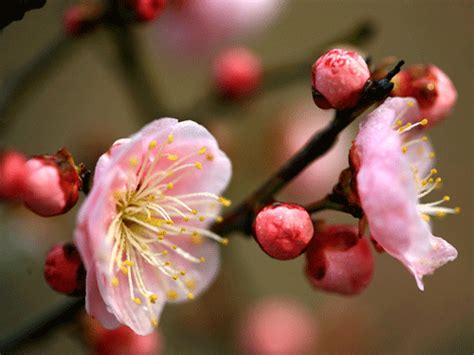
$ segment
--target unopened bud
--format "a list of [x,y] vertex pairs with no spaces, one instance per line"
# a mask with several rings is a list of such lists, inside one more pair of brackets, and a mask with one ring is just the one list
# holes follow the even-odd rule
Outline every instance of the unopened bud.
[[314,230],[311,218],[307,211],[302,207],[295,204],[278,203],[267,206],[258,213],[254,223],[254,231],[255,237],[262,250],[270,256],[279,260],[287,260],[295,258],[303,252],[312,238]]
[[166,6],[168,0],[129,0],[129,7],[135,12],[136,16],[136,20],[140,22],[148,22],[153,20],[157,18],[162,12]]
[[333,108],[341,110],[355,106],[370,76],[370,71],[365,61],[357,52],[340,49],[332,49],[324,55],[319,58],[312,66],[312,79],[313,95],[316,105],[323,109]]
[[457,99],[457,92],[453,84],[447,75],[437,67],[433,65],[414,65],[403,70],[393,78],[394,86],[392,93],[393,96],[407,97],[412,97],[416,99],[418,103],[422,117],[428,118],[428,127],[444,119],[451,111]]
[[21,200],[23,196],[25,188],[25,180],[27,176],[26,161],[26,157],[21,153],[14,151],[6,151],[1,153],[0,154],[0,199],[17,200]]
[[85,270],[79,254],[75,246],[69,242],[63,245],[56,245],[49,251],[45,261],[44,272],[45,279],[52,289],[58,292],[69,295],[83,295],[85,291]]
[[67,150],[62,149],[54,155],[36,156],[27,161],[26,165],[28,170],[29,175],[25,182],[26,186],[23,200],[27,208],[41,216],[48,217],[63,214],[70,210],[77,202],[82,183],[71,155]]
[[359,293],[367,287],[371,280],[373,274],[374,264],[373,258],[368,241],[364,238],[359,238],[357,228],[345,225],[334,225],[330,226],[320,226],[321,230],[316,231],[312,241],[306,253],[306,267],[305,272],[311,284],[316,288],[330,292],[346,295],[354,295]]
[[64,26],[66,33],[72,36],[76,36],[81,35],[90,31],[94,29],[99,23],[103,13],[103,7],[97,4],[88,2],[88,3],[75,4],[68,8],[64,14],[63,20]]
[[159,332],[154,331],[150,334],[145,336],[139,335],[134,332],[129,328],[125,326],[121,326],[115,329],[106,329],[97,324],[95,328],[95,341],[92,345],[95,354],[100,355],[114,355],[118,354],[129,355],[157,355],[162,353],[162,338]]
[[253,52],[246,48],[233,48],[224,52],[217,57],[214,63],[213,70],[215,85],[218,92],[223,96],[231,98],[239,98],[248,96],[255,92],[261,84],[262,76],[262,65],[260,60]]

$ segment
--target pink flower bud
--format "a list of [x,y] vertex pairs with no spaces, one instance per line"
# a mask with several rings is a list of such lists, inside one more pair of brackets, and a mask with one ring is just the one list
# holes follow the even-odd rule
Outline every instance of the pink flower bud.
[[216,59],[213,66],[214,81],[216,88],[221,95],[232,98],[239,98],[250,95],[257,90],[261,83],[262,77],[262,65],[260,59],[252,52],[246,48],[232,48],[220,54]]
[[399,73],[393,80],[395,85],[391,95],[402,97],[412,97],[416,99],[422,116],[428,119],[428,127],[444,119],[451,111],[457,99],[457,92],[453,84],[447,75],[437,67],[433,65],[423,65],[419,64],[407,68]]
[[27,208],[41,216],[48,217],[63,214],[70,210],[76,203],[78,199],[81,186],[81,181],[71,156],[66,150],[62,149],[52,156],[36,156],[27,161],[26,165],[29,175],[26,181],[26,186],[24,198],[24,202]]
[[99,24],[101,15],[102,17],[103,10],[102,6],[92,3],[82,3],[73,5],[67,9],[64,15],[63,20],[64,28],[66,33],[72,36],[76,36],[81,35],[90,31]]
[[148,22],[153,20],[157,18],[162,12],[167,4],[167,0],[129,0],[130,5],[135,12],[138,21],[143,22]]
[[69,242],[63,245],[56,245],[49,251],[45,261],[44,272],[45,279],[52,289],[58,292],[70,295],[79,295],[84,294],[85,288],[85,270],[78,252],[75,246]]
[[155,332],[145,336],[142,336],[135,333],[129,328],[125,326],[110,330],[104,328],[97,324],[95,330],[96,334],[95,349],[95,353],[98,355],[156,355],[161,353],[161,338],[159,333]]
[[312,66],[312,77],[313,95],[317,106],[323,109],[327,109],[331,107],[339,110],[350,108],[356,104],[365,85],[370,76],[369,68],[363,58],[357,52],[340,49],[332,49],[324,55],[319,58]]
[[331,292],[347,295],[354,295],[359,293],[367,287],[372,277],[374,265],[373,257],[370,250],[369,243],[366,239],[359,239],[357,228],[345,225],[333,225],[331,226],[322,226],[320,230],[316,231],[315,235],[306,253],[307,264],[306,265],[306,274],[312,285],[316,288]]
[[261,354],[309,354],[314,352],[318,336],[318,330],[315,320],[310,316],[310,312],[297,302],[291,300],[276,298],[270,298],[261,301],[249,309],[246,316],[240,324],[238,337],[241,353],[258,355]]
[[274,258],[280,260],[287,260],[295,258],[301,254],[307,246],[313,236],[313,224],[311,218],[306,210],[297,204],[277,203],[266,207],[259,212],[254,223],[254,232],[257,242],[265,253]]
[[21,199],[24,193],[25,185],[25,180],[27,176],[27,170],[25,166],[26,158],[20,153],[13,151],[8,151],[0,154],[0,199],[4,199],[17,200]]

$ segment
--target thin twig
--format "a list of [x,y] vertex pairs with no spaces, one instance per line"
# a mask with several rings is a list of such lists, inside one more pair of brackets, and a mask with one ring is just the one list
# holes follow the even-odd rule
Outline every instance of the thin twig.
[[235,210],[224,216],[223,222],[213,225],[213,230],[220,234],[225,234],[236,231],[240,231],[250,235],[251,227],[256,212],[273,199],[274,195],[280,191],[283,187],[305,169],[312,162],[326,153],[336,141],[339,133],[372,105],[385,99],[389,94],[393,87],[393,85],[390,81],[399,71],[404,62],[400,61],[397,65],[384,79],[370,82],[366,87],[357,105],[350,109],[338,111],[333,119],[328,126],[313,135],[311,139],[289,160],[257,189],[256,191],[243,201]]
[[126,25],[119,25],[115,26],[111,25],[110,29],[113,35],[118,52],[118,57],[120,65],[120,72],[124,80],[124,83],[137,110],[140,115],[142,122],[140,123],[145,123],[160,116],[160,113],[166,111],[158,96],[155,88],[149,79],[147,71],[142,62],[138,39],[135,36],[132,30]]
[[0,90],[0,131],[5,131],[5,128],[14,112],[20,105],[24,97],[29,91],[42,82],[51,69],[56,67],[65,54],[71,50],[73,39],[66,35],[62,34],[57,37],[32,60],[10,77],[5,77],[3,86]]
[[[366,44],[373,36],[375,32],[374,27],[371,21],[363,21],[347,32],[321,45],[315,50],[308,55],[303,56],[303,59],[299,59],[295,61],[277,65],[265,69],[263,77],[264,81],[262,87],[252,95],[251,100],[255,99],[257,96],[267,92],[280,89],[293,83],[309,77],[311,66],[316,58],[317,58],[332,45],[339,43],[344,43],[349,45],[358,46]],[[191,108],[186,110],[179,116],[198,121],[202,123],[208,113],[212,112],[213,115],[220,114],[225,114],[230,112],[241,105],[243,101],[237,99],[237,101],[220,97],[214,89],[210,89],[208,92],[194,103]]]

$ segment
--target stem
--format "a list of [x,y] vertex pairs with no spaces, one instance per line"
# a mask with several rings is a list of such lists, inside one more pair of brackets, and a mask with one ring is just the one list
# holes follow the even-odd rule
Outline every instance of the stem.
[[239,205],[236,209],[225,216],[222,222],[213,226],[213,230],[217,233],[222,234],[226,234],[235,231],[240,231],[250,235],[253,220],[256,212],[269,202],[273,200],[273,196],[277,193],[289,182],[306,168],[312,162],[326,153],[336,141],[338,134],[373,104],[384,100],[389,94],[393,87],[393,85],[390,81],[399,71],[404,62],[400,61],[396,66],[384,79],[377,81],[370,81],[364,90],[360,99],[356,106],[350,109],[337,111],[335,116],[328,126],[313,135],[306,145],[302,148],[278,170],[269,178],[252,194]]
[[81,298],[66,302],[45,313],[32,321],[31,323],[21,329],[14,332],[10,335],[0,339],[0,353],[4,354],[18,349],[37,340],[53,331],[61,325],[66,323],[75,318],[78,313],[83,309],[85,299]]
[[136,108],[144,124],[155,118],[159,117],[158,112],[164,112],[165,110],[162,104],[160,104],[156,91],[149,79],[149,75],[141,60],[140,48],[138,40],[130,28],[125,24],[123,25],[111,26],[110,29],[114,37],[115,44],[117,46],[121,72],[125,85]]
[[329,194],[322,199],[314,202],[306,206],[305,205],[305,209],[311,214],[319,212],[325,210],[331,210],[343,212],[351,214],[354,218],[362,218],[363,213],[360,207],[341,202],[338,202],[334,195],[335,194]]
[[60,35],[49,45],[40,52],[38,56],[28,63],[15,74],[10,77],[5,79],[5,83],[0,92],[0,124],[3,132],[8,122],[7,118],[11,117],[15,109],[21,106],[22,99],[37,85],[44,82],[45,76],[49,73],[52,68],[56,68],[59,62],[72,47],[72,39],[65,35]]

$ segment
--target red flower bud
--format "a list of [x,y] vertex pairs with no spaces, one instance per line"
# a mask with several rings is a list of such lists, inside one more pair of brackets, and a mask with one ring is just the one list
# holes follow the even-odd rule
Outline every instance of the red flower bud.
[[110,330],[104,328],[97,324],[95,328],[95,354],[100,355],[156,355],[161,353],[162,349],[162,342],[160,334],[157,332],[153,332],[149,335],[143,336],[138,335],[129,328],[125,326]]
[[18,152],[12,151],[7,151],[0,154],[0,199],[19,200],[23,197],[25,186],[25,180],[27,176],[26,161],[25,156]]
[[316,288],[331,292],[347,295],[354,295],[359,293],[368,286],[373,274],[374,264],[373,257],[370,250],[369,242],[365,238],[359,239],[357,228],[345,225],[333,225],[331,226],[322,226],[320,230],[316,231],[311,243],[306,253],[306,274],[312,285]]
[[158,17],[162,12],[167,4],[167,0],[129,0],[129,6],[135,11],[136,15],[137,21],[144,22],[152,21]]
[[231,98],[239,98],[251,95],[261,84],[263,68],[260,59],[252,52],[246,48],[232,48],[220,54],[216,59],[213,66],[214,81],[217,91],[223,96]]
[[85,288],[85,270],[79,254],[75,246],[69,242],[63,245],[56,245],[49,251],[45,261],[44,272],[45,279],[52,289],[58,292],[70,295],[80,295],[84,294]]
[[392,91],[392,96],[408,97],[412,97],[416,99],[419,105],[421,113],[424,117],[428,119],[428,126],[431,126],[445,118],[451,111],[457,99],[457,91],[448,76],[437,67],[433,65],[414,65],[403,70],[395,76],[393,80],[395,85]]
[[67,34],[74,36],[80,35],[88,32],[95,28],[99,24],[100,20],[103,13],[103,9],[100,5],[92,3],[85,3],[81,4],[77,4],[73,5],[67,9],[65,13],[63,18],[64,28]]
[[363,58],[355,52],[338,49],[332,49],[324,55],[319,58],[312,66],[312,79],[313,95],[316,105],[323,109],[327,109],[331,107],[337,109],[346,109],[354,106],[357,102],[370,76],[369,68]]
[[287,260],[295,258],[301,254],[307,246],[313,236],[313,224],[311,218],[306,210],[297,204],[277,203],[266,207],[259,212],[254,223],[254,232],[257,242],[265,253],[274,258],[280,260]]
[[36,156],[27,161],[26,165],[29,175],[26,181],[26,187],[23,199],[26,207],[37,214],[45,217],[54,216],[66,213],[76,204],[79,196],[79,190],[82,184],[72,157],[67,150],[63,149],[54,155]]

